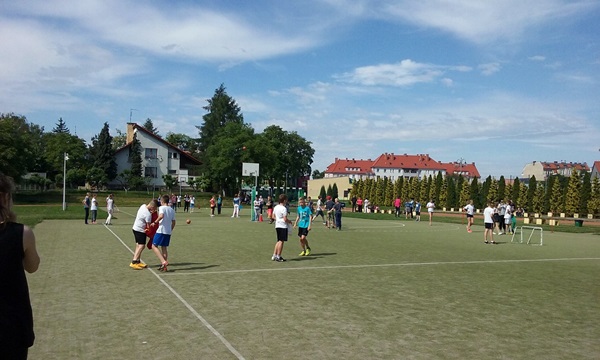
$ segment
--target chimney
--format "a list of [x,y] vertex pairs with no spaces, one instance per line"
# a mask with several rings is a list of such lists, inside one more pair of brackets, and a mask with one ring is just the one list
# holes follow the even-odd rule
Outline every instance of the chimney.
[[132,142],[133,140],[136,123],[127,123],[126,140],[126,144],[128,144]]

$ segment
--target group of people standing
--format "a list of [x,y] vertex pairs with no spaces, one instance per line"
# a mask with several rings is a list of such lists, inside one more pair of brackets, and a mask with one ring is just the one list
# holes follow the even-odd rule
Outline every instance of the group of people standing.
[[[92,195],[88,192],[82,202],[84,208],[85,214],[85,218],[84,220],[85,224],[97,224],[98,204],[97,195],[95,194]],[[106,205],[107,217],[104,223],[106,225],[112,225],[112,219],[115,208],[114,196],[113,194],[109,194],[106,199]]]
[[[484,243],[489,244],[496,244],[493,238],[494,234],[500,235],[509,234],[513,234],[516,226],[515,205],[510,199],[505,201],[493,202],[489,202],[483,212],[484,218]],[[475,210],[471,199],[468,204],[463,209],[467,215],[467,232],[472,232],[471,228]]]

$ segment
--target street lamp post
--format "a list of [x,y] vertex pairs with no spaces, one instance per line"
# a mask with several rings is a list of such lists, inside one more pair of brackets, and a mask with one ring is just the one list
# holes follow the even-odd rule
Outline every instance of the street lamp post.
[[63,203],[62,210],[65,211],[66,209],[66,164],[68,159],[68,153],[65,152],[64,154],[63,175]]

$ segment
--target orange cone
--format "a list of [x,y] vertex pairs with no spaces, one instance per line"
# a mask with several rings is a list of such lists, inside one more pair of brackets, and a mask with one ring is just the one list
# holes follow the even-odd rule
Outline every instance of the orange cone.
[[259,214],[259,222],[263,222],[263,215],[261,214]]

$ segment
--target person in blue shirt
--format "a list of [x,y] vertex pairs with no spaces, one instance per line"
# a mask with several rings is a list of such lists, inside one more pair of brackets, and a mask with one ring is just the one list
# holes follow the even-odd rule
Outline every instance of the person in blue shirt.
[[307,206],[305,198],[301,197],[299,200],[299,205],[297,209],[297,217],[294,224],[294,228],[298,226],[298,235],[302,251],[298,256],[306,256],[310,255],[311,249],[308,243],[307,238],[308,233],[311,228],[311,223],[312,213],[311,208]]
[[417,200],[415,204],[415,221],[420,221],[421,204],[419,200]]

